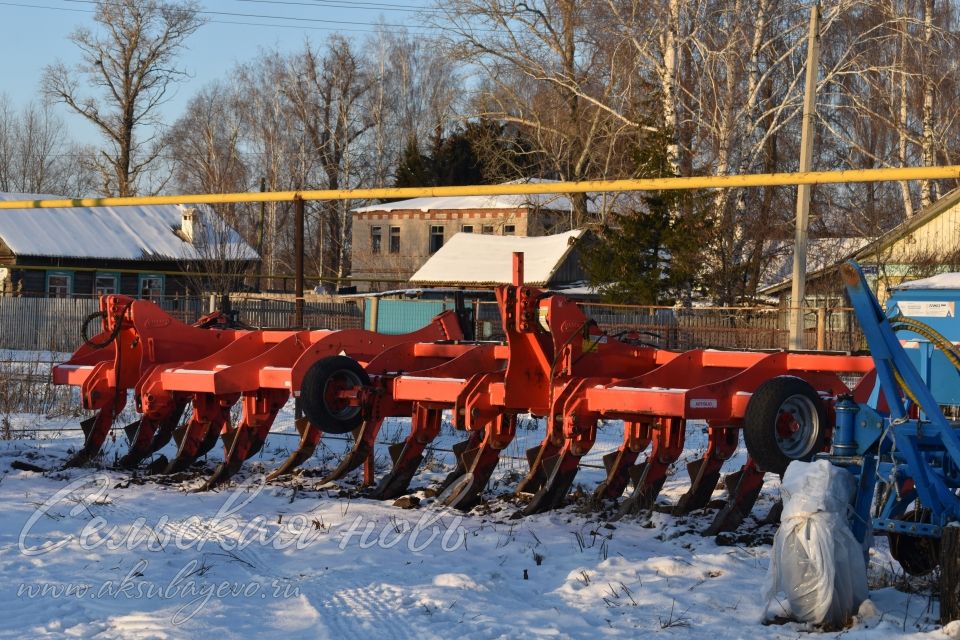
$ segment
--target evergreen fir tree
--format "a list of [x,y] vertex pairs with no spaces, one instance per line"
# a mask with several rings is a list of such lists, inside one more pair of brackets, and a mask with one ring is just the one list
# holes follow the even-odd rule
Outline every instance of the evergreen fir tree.
[[432,170],[432,161],[430,157],[422,155],[415,138],[411,136],[404,148],[398,163],[396,175],[393,186],[398,188],[407,187],[435,186],[435,177]]
[[[695,285],[699,267],[697,238],[702,236],[705,219],[697,202],[684,201],[697,196],[689,192],[670,190],[638,193],[633,196],[633,204],[612,215],[599,231],[595,242],[586,244],[581,252],[581,261],[591,283],[608,302],[634,304],[664,304],[680,297]],[[666,152],[667,137],[663,135],[652,135],[635,151],[639,177],[672,177]]]

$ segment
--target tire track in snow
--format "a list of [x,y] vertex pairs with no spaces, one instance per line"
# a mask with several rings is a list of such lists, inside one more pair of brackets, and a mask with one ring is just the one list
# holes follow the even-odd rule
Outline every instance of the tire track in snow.
[[362,633],[385,640],[403,640],[434,637],[424,632],[422,616],[414,615],[415,598],[397,587],[380,584],[373,584],[366,586],[342,587],[323,599],[321,612],[325,623],[331,632],[331,637],[357,637]]

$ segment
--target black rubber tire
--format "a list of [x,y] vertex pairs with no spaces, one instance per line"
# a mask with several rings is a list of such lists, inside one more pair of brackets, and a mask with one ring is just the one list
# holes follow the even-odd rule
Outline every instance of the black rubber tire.
[[300,398],[302,411],[312,424],[323,432],[335,434],[346,434],[358,428],[363,423],[363,413],[360,407],[335,408],[328,406],[325,396],[328,383],[333,380],[340,380],[354,386],[367,386],[370,382],[365,370],[352,358],[337,355],[326,357],[313,364],[308,370],[303,379]]
[[946,526],[942,531],[940,542],[940,624],[945,625],[954,620],[960,619],[960,528],[952,526]]
[[891,555],[903,569],[906,574],[913,576],[922,576],[930,574],[938,565],[940,556],[938,539],[926,537],[912,536],[906,534],[888,533],[887,537]]
[[[780,376],[763,382],[752,395],[748,403],[743,422],[743,438],[749,454],[762,470],[782,475],[791,461],[796,460],[808,461],[826,445],[826,412],[822,401],[814,388],[804,380],[793,376]],[[783,407],[789,401],[792,407],[798,405],[808,410],[811,418],[816,420],[807,427],[810,431],[798,444],[800,451],[785,451],[777,439],[777,423]]]
[[[891,556],[897,561],[907,574],[914,576],[923,576],[929,574],[938,566],[940,557],[940,539],[936,538],[917,536],[888,532],[887,537]],[[901,520],[910,523],[930,524],[930,510],[914,508],[897,518]]]

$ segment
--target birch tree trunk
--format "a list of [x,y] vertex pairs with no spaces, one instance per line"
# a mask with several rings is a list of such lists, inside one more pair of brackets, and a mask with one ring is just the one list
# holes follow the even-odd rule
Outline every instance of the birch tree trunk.
[[[926,166],[932,166],[936,164],[936,158],[934,138],[934,85],[932,59],[934,4],[934,0],[924,0],[923,7],[923,66],[921,70],[923,81],[922,128],[922,163]],[[935,182],[925,180],[920,182],[920,206],[926,208],[937,198]]]

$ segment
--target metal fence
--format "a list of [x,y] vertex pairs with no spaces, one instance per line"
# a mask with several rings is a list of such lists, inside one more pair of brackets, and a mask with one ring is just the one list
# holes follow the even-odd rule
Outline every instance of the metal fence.
[[[678,350],[707,348],[771,350],[788,349],[790,309],[716,307],[690,308],[635,306],[581,303],[582,310],[610,335],[633,333],[633,338],[657,347]],[[852,310],[848,308],[806,308],[804,312],[805,323],[804,348],[809,350],[856,351],[865,349],[865,342]],[[502,339],[503,335],[497,303],[481,302],[475,304],[477,336],[487,339]]]
[[[0,349],[65,352],[73,352],[81,343],[80,327],[86,317],[98,310],[98,299],[92,297],[49,298],[0,296]],[[293,325],[295,302],[291,299],[255,298],[245,296],[231,299],[232,308],[238,312],[240,321],[255,327],[285,328]],[[308,328],[336,329],[361,328],[363,321],[363,312],[355,303],[309,302],[304,305],[304,326]],[[175,319],[190,324],[211,310],[211,304],[209,296],[165,297],[154,301]]]

